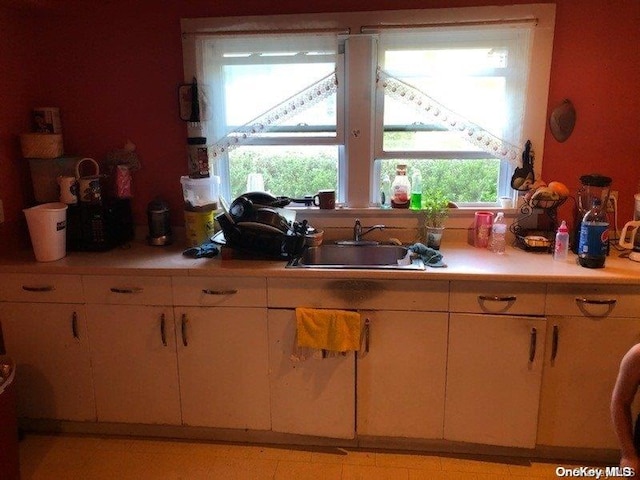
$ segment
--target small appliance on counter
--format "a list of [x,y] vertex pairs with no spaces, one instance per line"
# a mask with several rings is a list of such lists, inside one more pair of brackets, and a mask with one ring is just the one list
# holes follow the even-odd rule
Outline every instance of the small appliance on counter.
[[161,246],[170,245],[173,241],[170,223],[169,209],[167,202],[158,197],[148,204],[147,211],[149,234],[147,238],[149,245],[156,246]]
[[106,251],[132,240],[134,236],[134,225],[130,199],[103,198],[101,202],[96,204],[80,202],[76,205],[69,205],[67,212],[67,250],[72,251]]
[[[622,230],[619,242],[620,247],[632,250],[629,254],[629,259],[640,263],[640,235],[638,235],[638,230],[640,227],[640,220],[635,220],[626,223]],[[626,240],[627,232],[630,228],[630,237],[629,241]]]

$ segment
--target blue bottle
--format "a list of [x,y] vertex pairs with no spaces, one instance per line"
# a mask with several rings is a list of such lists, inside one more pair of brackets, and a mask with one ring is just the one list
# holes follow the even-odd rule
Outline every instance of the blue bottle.
[[592,207],[585,215],[581,224],[578,252],[579,265],[588,268],[603,268],[604,266],[609,244],[609,225],[607,215],[600,199],[597,198],[593,200]]

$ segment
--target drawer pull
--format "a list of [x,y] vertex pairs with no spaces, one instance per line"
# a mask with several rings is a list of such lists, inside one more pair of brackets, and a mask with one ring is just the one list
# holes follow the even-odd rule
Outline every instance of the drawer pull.
[[229,295],[238,294],[238,289],[220,290],[206,289],[202,289],[202,292],[207,295]]
[[512,295],[479,295],[478,298],[482,301],[508,302],[511,302],[516,301],[517,297]]
[[365,342],[364,343],[364,347],[363,352],[365,354],[369,353],[370,347],[370,332],[371,328],[370,323],[370,319],[366,318],[364,322],[361,341]]
[[552,343],[551,362],[554,363],[557,355],[559,343],[559,329],[558,325],[553,325]]
[[160,327],[161,339],[163,346],[167,346],[166,332],[166,328],[165,313],[161,314],[160,323]]
[[614,305],[617,303],[617,299],[591,299],[583,297],[576,297],[576,302],[584,304],[599,305]]
[[32,286],[24,285],[23,284],[22,289],[29,292],[47,292],[54,291],[55,287],[50,285],[36,286]]
[[111,292],[121,294],[135,294],[144,292],[142,287],[111,287],[110,290]]
[[187,322],[188,324],[187,316],[186,314],[182,314],[181,319],[181,328],[182,342],[184,347],[188,347],[187,330]]
[[534,327],[532,327],[530,335],[529,359],[529,361],[532,364],[535,359],[536,352],[537,336],[537,329]]
[[78,324],[78,317],[77,312],[73,312],[72,316],[71,325],[72,334],[74,339],[79,339]]

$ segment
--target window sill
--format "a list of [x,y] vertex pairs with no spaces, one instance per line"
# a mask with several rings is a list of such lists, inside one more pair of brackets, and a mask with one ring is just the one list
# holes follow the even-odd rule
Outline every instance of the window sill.
[[[407,209],[382,209],[378,207],[360,208],[354,208],[338,205],[335,210],[320,209],[316,207],[286,207],[295,211],[297,220],[307,219],[312,226],[325,228],[336,227],[352,227],[356,219],[360,219],[364,225],[383,224],[389,227],[402,228],[415,228],[422,223],[420,211]],[[467,228],[473,221],[475,212],[481,211],[503,212],[508,221],[515,218],[518,212],[516,208],[505,209],[495,206],[487,207],[465,207],[449,209],[449,215],[445,225],[450,228]]]

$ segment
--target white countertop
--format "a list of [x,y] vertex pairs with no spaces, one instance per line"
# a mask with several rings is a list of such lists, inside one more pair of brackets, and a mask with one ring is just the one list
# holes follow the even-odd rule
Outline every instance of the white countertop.
[[105,252],[69,252],[65,258],[52,262],[36,262],[31,249],[27,246],[4,249],[0,254],[0,273],[92,274],[107,275],[187,275],[202,276],[211,275],[307,278],[388,278],[450,280],[475,280],[548,283],[595,283],[640,284],[640,263],[619,257],[620,253],[613,249],[603,269],[589,269],[578,266],[575,255],[570,253],[567,262],[553,261],[551,254],[527,252],[508,245],[505,255],[497,255],[485,249],[478,249],[465,243],[445,243],[441,251],[448,268],[429,268],[419,271],[348,269],[305,269],[285,268],[286,262],[278,260],[239,259],[236,253],[229,258],[225,255],[212,258],[193,259],[181,255],[185,245],[180,244],[164,247],[149,246],[142,241],[134,241],[126,248],[118,248]]

